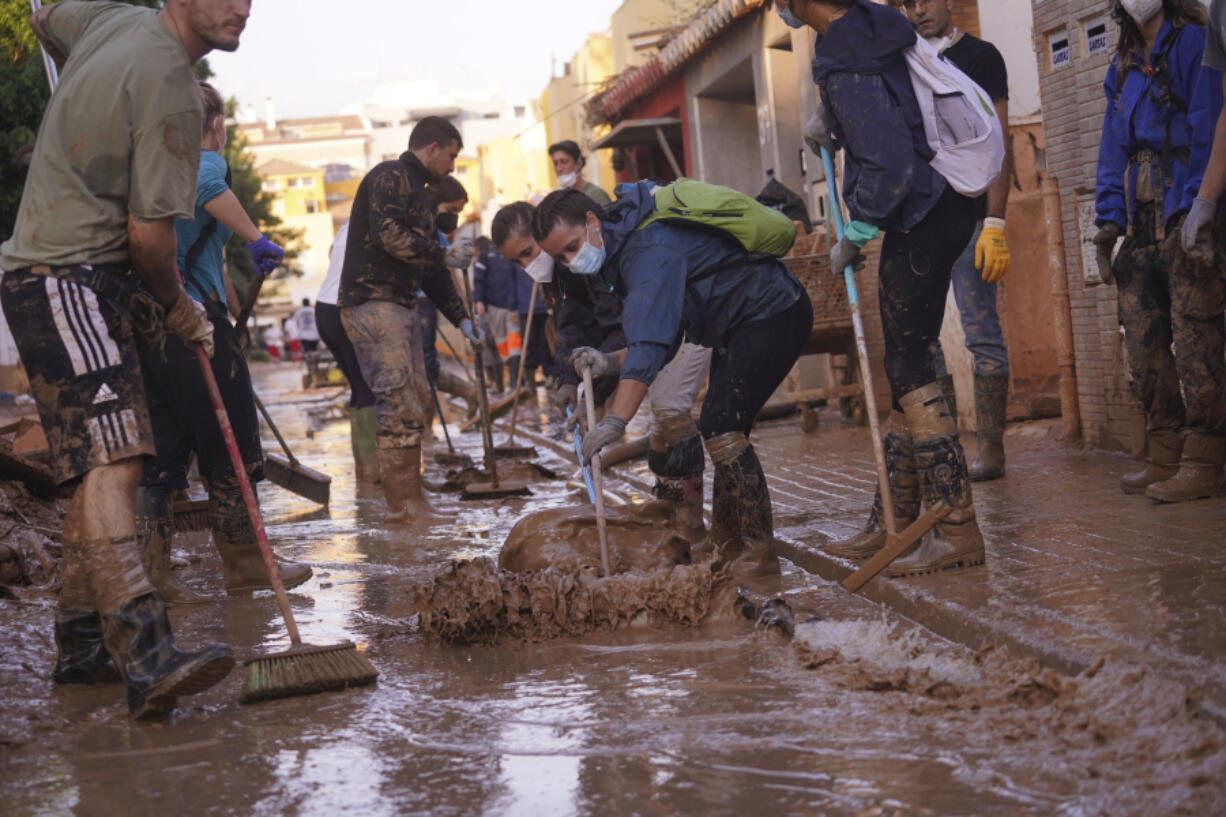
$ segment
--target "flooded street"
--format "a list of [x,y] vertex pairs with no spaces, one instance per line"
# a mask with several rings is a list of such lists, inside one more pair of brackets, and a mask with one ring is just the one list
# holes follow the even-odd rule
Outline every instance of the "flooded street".
[[[382,531],[383,497],[358,493],[353,482],[347,418],[323,419],[321,395],[297,393],[299,368],[256,366],[257,385],[299,458],[334,477],[327,511],[265,483],[260,490],[270,536],[280,555],[312,564],[316,577],[289,594],[305,640],[321,644],[353,639],[382,673],[375,687],[240,706],[241,669],[203,695],[185,699],[170,721],[131,722],[116,686],[56,688],[50,683],[52,594],[33,590],[0,605],[0,809],[5,817],[32,815],[674,815],[1115,815],[1220,814],[1226,811],[1226,746],[1220,725],[1194,714],[1185,687],[1141,667],[1112,661],[1078,678],[1057,675],[1020,656],[952,644],[785,562],[785,589],[798,624],[794,641],[735,619],[696,627],[633,628],[575,639],[462,647],[433,643],[417,631],[413,617],[414,588],[448,560],[496,555],[511,527],[526,512],[581,502],[569,464],[554,450],[538,448],[539,460],[563,478],[534,484],[532,497],[468,503],[452,492],[431,499],[457,521],[427,530]],[[289,645],[270,592],[172,613],[181,643],[224,640],[241,656]],[[220,563],[204,536],[179,543],[196,560],[179,574],[196,589],[221,595]],[[636,485],[612,479],[608,490],[621,500],[643,499]],[[465,434],[461,444],[479,460],[479,435]],[[426,479],[441,483],[446,473],[430,463]]]

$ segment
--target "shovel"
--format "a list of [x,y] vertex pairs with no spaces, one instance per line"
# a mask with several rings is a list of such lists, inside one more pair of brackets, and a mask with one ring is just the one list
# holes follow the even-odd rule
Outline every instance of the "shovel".
[[522,458],[535,457],[537,453],[535,448],[531,446],[515,445],[514,440],[516,432],[517,414],[522,382],[528,354],[535,305],[539,288],[539,284],[534,281],[532,288],[523,339],[523,356],[517,374],[514,390],[514,398],[511,411],[510,431],[508,441],[502,445],[495,448],[496,456],[506,458]]

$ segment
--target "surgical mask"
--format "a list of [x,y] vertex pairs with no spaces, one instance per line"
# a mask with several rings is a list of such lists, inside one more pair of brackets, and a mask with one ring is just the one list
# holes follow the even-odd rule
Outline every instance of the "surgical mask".
[[783,22],[790,28],[797,29],[804,27],[805,23],[795,16],[790,7],[786,8],[776,7],[776,12]]
[[1121,4],[1132,19],[1139,25],[1146,23],[1162,10],[1162,0],[1121,0]]
[[577,274],[589,275],[598,273],[603,265],[605,258],[605,247],[598,248],[585,239],[583,245],[571,261],[566,265]]
[[564,189],[572,187],[578,178],[578,171],[558,175],[557,178],[559,189]]
[[551,282],[553,277],[553,258],[542,250],[523,268],[528,275],[536,282],[540,284],[546,284]]
[[449,234],[455,231],[458,227],[458,214],[449,212],[442,212],[437,215],[436,220],[436,225],[439,231],[445,234]]

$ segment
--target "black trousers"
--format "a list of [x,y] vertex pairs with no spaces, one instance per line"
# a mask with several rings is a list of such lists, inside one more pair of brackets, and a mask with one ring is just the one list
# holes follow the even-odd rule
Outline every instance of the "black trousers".
[[937,379],[932,347],[939,336],[953,265],[970,241],[976,222],[974,201],[948,187],[931,212],[908,232],[887,232],[883,240],[879,271],[879,302],[885,337],[885,369],[891,387],[893,408],[900,411],[899,398]]
[[374,395],[362,375],[353,346],[341,322],[339,306],[317,302],[315,306],[317,326],[321,339],[331,352],[349,383],[351,390],[350,407],[355,408],[363,408],[373,406],[375,402]]
[[724,348],[713,353],[707,394],[702,406],[699,427],[704,440],[733,430],[748,434],[758,413],[792,368],[809,338],[813,323],[813,311],[808,295],[803,292],[793,304],[780,312],[763,319],[740,324],[723,339]]

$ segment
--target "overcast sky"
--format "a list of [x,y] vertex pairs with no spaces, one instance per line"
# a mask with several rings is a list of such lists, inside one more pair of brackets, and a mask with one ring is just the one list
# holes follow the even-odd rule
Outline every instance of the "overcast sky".
[[455,88],[483,89],[496,81],[511,100],[537,97],[549,81],[552,53],[560,70],[591,32],[604,31],[619,0],[329,0],[253,0],[252,13],[237,53],[214,52],[208,57],[223,95],[237,97],[241,105],[253,102],[262,117],[265,97],[274,97],[278,116],[293,118],[333,114],[346,104],[365,98],[382,80],[435,78],[443,90]]

